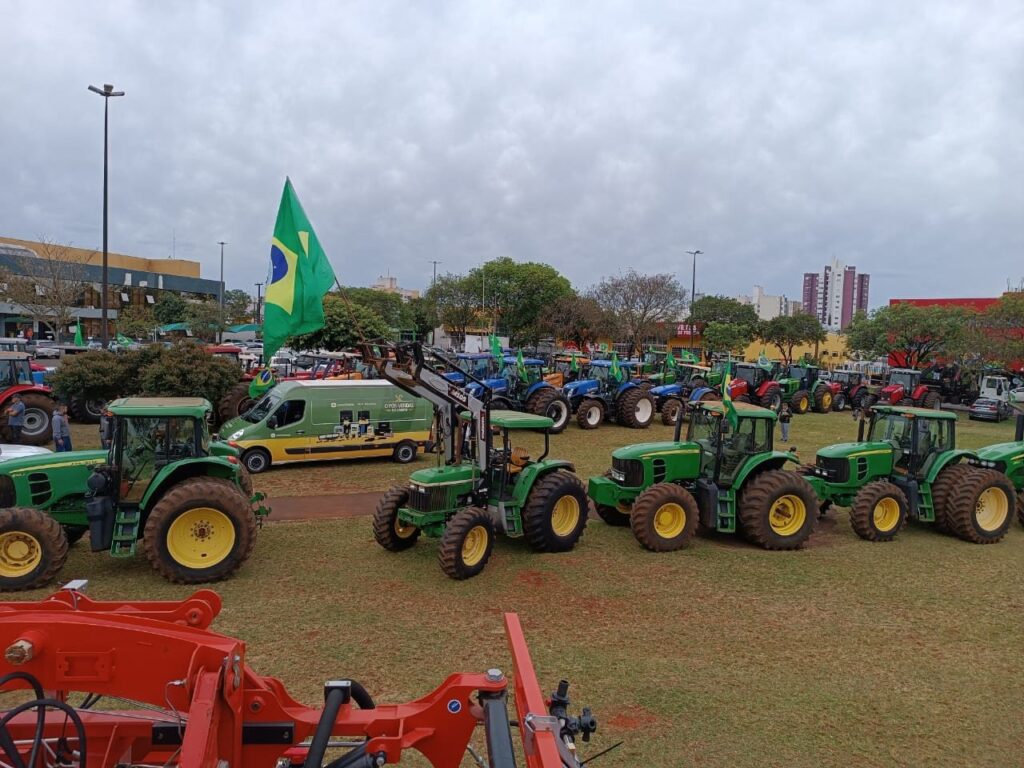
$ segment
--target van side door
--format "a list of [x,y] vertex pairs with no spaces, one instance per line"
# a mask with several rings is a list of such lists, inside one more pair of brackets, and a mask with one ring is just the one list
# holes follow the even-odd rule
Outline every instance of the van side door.
[[276,454],[281,456],[284,461],[304,459],[308,456],[309,439],[307,435],[308,409],[305,399],[290,399],[282,401],[268,419],[267,425],[270,430]]

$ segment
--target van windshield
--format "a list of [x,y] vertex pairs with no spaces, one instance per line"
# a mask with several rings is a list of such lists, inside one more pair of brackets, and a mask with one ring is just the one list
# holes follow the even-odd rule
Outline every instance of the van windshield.
[[241,418],[251,423],[257,423],[265,419],[276,407],[281,401],[281,397],[271,390],[248,411],[240,416]]

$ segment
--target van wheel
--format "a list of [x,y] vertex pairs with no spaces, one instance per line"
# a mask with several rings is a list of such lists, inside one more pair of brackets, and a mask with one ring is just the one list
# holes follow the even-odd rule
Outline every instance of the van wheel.
[[393,456],[393,460],[398,463],[403,464],[411,463],[416,459],[417,453],[417,446],[415,442],[409,441],[401,441],[394,449]]
[[268,469],[271,465],[271,459],[270,455],[266,450],[259,448],[254,448],[246,451],[242,457],[242,461],[247,470],[252,474],[258,474]]

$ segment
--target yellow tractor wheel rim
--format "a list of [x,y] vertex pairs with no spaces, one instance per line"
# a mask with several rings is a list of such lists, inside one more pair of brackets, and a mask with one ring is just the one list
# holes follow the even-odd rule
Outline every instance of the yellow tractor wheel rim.
[[657,509],[654,516],[654,531],[660,538],[671,539],[680,535],[686,527],[686,512],[681,505],[674,503],[666,503]]
[[798,410],[802,411],[806,411],[809,406],[809,399],[805,396],[798,399]]
[[236,538],[234,527],[229,517],[219,510],[212,508],[200,507],[188,510],[177,516],[168,529],[166,540],[167,549],[172,558],[181,565],[193,569],[204,569],[217,565],[227,558],[234,547]]
[[396,536],[401,539],[407,539],[413,535],[416,531],[417,527],[413,525],[405,525],[396,516],[393,528]]
[[831,393],[826,391],[822,397],[822,406],[824,410],[828,410],[832,406],[833,397]]
[[38,540],[33,536],[23,531],[8,531],[0,535],[0,576],[7,578],[18,578],[29,574],[38,567],[42,559],[42,548]]
[[879,532],[886,533],[894,529],[898,523],[900,518],[900,507],[898,501],[891,497],[886,497],[881,499],[876,503],[872,512],[873,522],[874,526]]
[[769,524],[773,532],[780,536],[791,536],[799,532],[805,524],[807,517],[806,506],[801,498],[795,495],[788,494],[778,498],[772,505],[769,512]]
[[558,536],[565,536],[571,534],[578,525],[580,518],[580,505],[577,499],[570,495],[564,495],[556,502],[552,511],[551,524],[553,532]]
[[979,528],[985,531],[991,532],[999,530],[1004,524],[1009,513],[1009,503],[1006,493],[998,487],[990,487],[981,494],[977,501],[975,511],[975,519]]
[[489,538],[487,530],[481,525],[476,525],[467,532],[462,545],[462,559],[464,564],[471,567],[477,565],[483,558],[486,552]]

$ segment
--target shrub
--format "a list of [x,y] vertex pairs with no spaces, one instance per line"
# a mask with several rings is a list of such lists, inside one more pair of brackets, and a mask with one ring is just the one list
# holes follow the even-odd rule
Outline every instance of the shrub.
[[69,401],[73,398],[109,400],[122,395],[125,391],[124,373],[117,355],[106,351],[91,351],[64,358],[58,368],[49,378],[48,382],[61,400]]
[[204,397],[215,406],[227,391],[240,380],[240,370],[238,365],[230,360],[210,356],[200,345],[193,343],[183,343],[162,351],[158,359],[142,367],[140,375],[141,394],[148,396],[181,396]]

